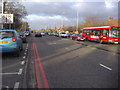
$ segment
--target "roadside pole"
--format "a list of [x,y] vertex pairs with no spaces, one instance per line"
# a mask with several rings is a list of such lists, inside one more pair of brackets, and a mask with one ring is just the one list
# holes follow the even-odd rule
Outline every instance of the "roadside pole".
[[[2,1],[2,15],[4,12],[3,8],[4,10],[4,5],[3,0]],[[3,30],[3,23],[1,21],[2,25],[1,23],[1,27]]]

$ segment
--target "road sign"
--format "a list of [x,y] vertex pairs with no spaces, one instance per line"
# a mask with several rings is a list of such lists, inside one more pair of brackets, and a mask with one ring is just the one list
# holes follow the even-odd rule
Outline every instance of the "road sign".
[[0,23],[7,24],[9,24],[13,23],[13,14],[0,14]]

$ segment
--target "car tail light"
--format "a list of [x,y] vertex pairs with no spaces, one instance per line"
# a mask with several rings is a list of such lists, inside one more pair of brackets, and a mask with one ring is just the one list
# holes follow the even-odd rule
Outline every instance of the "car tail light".
[[17,40],[16,37],[13,37],[12,40],[14,42]]

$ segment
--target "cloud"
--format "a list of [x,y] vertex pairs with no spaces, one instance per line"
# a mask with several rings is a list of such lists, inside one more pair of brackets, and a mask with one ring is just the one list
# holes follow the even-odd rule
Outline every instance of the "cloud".
[[85,18],[89,16],[93,16],[95,15],[101,17],[99,18],[103,18],[107,19],[110,15],[111,16],[115,18],[119,17],[118,16],[118,3],[116,2],[111,2],[113,3],[108,2],[114,7],[108,8],[106,7],[106,3],[104,2],[79,2],[80,6],[79,4],[79,7],[75,7],[77,6],[75,5],[79,3],[73,2],[23,2],[24,6],[25,5],[27,12],[28,10],[28,14],[27,18],[29,19],[27,19],[30,24],[32,28],[41,28],[38,26],[36,26],[38,22],[40,25],[44,25],[41,27],[44,27],[48,25],[51,25],[53,27],[54,24],[55,26],[55,22],[58,27],[63,23],[67,26],[70,25],[76,25],[77,13],[77,9],[79,12],[79,23],[84,23]]

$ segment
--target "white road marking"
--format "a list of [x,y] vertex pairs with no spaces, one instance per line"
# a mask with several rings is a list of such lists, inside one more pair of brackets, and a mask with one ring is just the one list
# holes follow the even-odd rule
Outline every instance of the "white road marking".
[[16,82],[14,86],[14,90],[17,90],[19,88],[19,84],[21,83],[17,82]]
[[49,43],[49,45],[58,44],[56,43]]
[[28,48],[28,43],[27,46]]
[[21,65],[24,65],[25,63],[25,61],[23,61],[22,60]]
[[24,50],[27,51],[27,50],[28,49]]
[[69,48],[64,48],[67,49]]
[[2,88],[5,88],[7,90],[9,89],[9,86],[2,85]]
[[18,74],[18,72],[14,72],[10,73],[0,73],[0,75],[9,75]]
[[109,70],[113,70],[112,69],[102,64],[99,65]]
[[24,54],[26,54],[25,52]]
[[18,75],[22,74],[23,69],[19,69]]
[[10,87],[8,86],[4,86],[8,89]]
[[27,58],[25,57],[27,56],[23,56],[23,59]]

